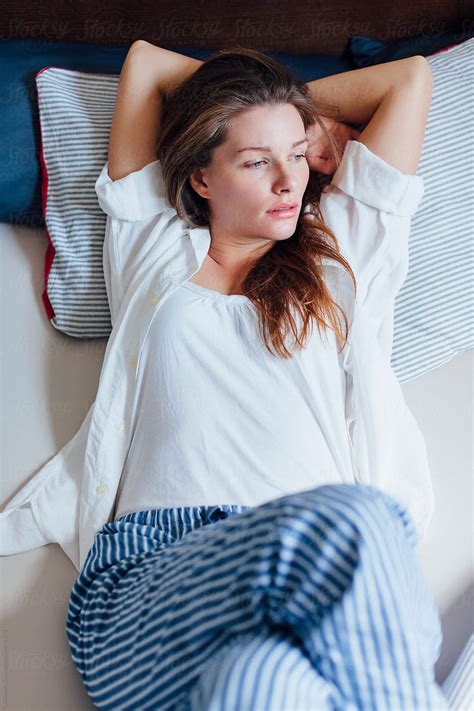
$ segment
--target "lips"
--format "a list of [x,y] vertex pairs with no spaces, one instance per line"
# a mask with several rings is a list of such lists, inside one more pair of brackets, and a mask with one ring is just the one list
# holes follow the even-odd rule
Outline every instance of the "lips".
[[289,210],[297,207],[297,203],[292,202],[294,203],[281,203],[277,205],[273,208],[267,211],[267,212],[271,212]]
[[272,219],[279,220],[293,218],[298,215],[298,207],[296,204],[293,208],[286,208],[274,209],[266,212]]

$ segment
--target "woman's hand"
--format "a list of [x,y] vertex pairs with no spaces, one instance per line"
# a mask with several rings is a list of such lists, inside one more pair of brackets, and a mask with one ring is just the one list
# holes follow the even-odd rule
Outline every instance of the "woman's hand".
[[[310,126],[306,132],[306,136],[309,142],[306,152],[306,156],[308,164],[311,170],[327,175],[333,175],[336,169],[336,162],[332,155],[330,145],[321,127],[316,123]],[[354,140],[361,132],[349,125],[327,117],[319,117],[336,144],[340,149],[342,154],[348,140]]]

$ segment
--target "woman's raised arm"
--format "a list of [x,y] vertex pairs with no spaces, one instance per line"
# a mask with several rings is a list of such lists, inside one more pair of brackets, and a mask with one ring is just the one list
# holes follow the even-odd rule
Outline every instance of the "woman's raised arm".
[[357,138],[374,153],[405,174],[416,174],[424,139],[427,117],[432,97],[432,78],[430,65],[422,55],[416,56],[341,73],[307,83],[316,105],[321,101],[334,107],[337,121],[349,124],[363,124],[364,128]]
[[108,162],[108,170],[111,180],[118,180],[156,160],[155,148],[158,139],[162,104],[161,100],[162,92],[169,91],[182,82],[201,65],[202,61],[191,58],[154,45],[143,40],[136,40],[131,46],[122,67],[117,93],[109,141]]

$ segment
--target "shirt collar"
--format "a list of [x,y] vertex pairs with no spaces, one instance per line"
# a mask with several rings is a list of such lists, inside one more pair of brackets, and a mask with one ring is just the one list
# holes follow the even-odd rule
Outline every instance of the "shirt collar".
[[208,228],[195,228],[189,227],[187,233],[191,241],[198,264],[201,265],[209,251],[211,240],[210,233]]

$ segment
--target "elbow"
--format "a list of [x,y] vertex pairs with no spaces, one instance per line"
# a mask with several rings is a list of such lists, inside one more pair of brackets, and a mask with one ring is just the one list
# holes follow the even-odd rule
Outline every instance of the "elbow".
[[425,87],[431,92],[433,85],[433,75],[430,63],[428,61],[423,55],[416,55],[412,57],[409,65],[408,76],[410,82],[417,82],[417,84]]
[[136,48],[146,46],[150,44],[148,41],[141,39],[137,39],[133,41],[129,49],[136,47]]
[[430,64],[424,56],[420,55],[410,57],[410,61],[405,79],[404,86],[408,87],[413,91],[414,89],[417,99],[417,104],[420,111],[424,111],[427,116],[431,104],[433,92],[433,76]]
[[136,39],[138,40],[133,41],[129,48],[129,53],[134,52],[141,51],[147,49],[151,47],[155,47],[158,45],[153,45],[153,44],[145,40],[141,39]]

